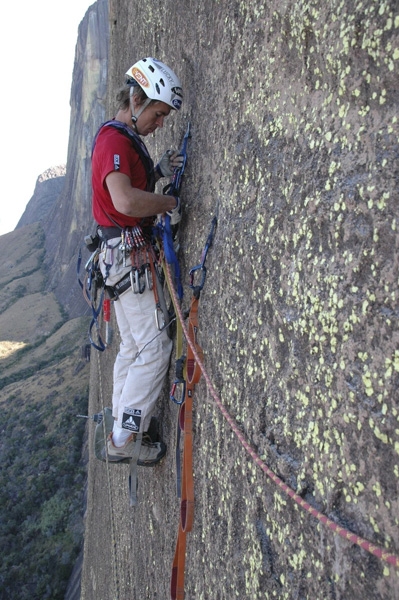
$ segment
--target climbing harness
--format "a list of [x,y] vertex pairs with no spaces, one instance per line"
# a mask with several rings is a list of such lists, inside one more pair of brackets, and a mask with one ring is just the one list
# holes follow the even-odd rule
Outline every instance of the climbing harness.
[[[89,339],[92,346],[99,351],[104,351],[110,344],[112,340],[112,329],[110,325],[110,301],[117,301],[119,296],[131,288],[134,294],[142,294],[146,288],[153,291],[155,302],[155,316],[158,329],[161,330],[169,323],[170,317],[163,295],[163,287],[164,277],[160,260],[160,253],[152,233],[159,233],[156,228],[150,230],[137,226],[120,229],[113,227],[102,227],[98,226],[95,238],[98,245],[91,255],[85,265],[85,277],[82,282],[79,276],[82,259],[81,249],[79,250],[77,271],[79,284],[82,289],[84,297],[91,308],[92,318],[89,328]],[[107,276],[103,277],[100,267],[99,260],[101,252],[104,252],[107,273],[115,260],[115,253],[122,257],[123,268],[131,268],[114,285],[107,285]],[[105,339],[101,336],[99,318],[103,309],[103,319],[106,328]],[[93,236],[90,236],[90,245],[94,245]],[[112,245],[111,241],[117,240],[116,244]]]
[[[180,600],[184,599],[184,585],[186,542],[186,534],[191,531],[194,517],[193,447],[193,414],[193,401],[195,386],[200,380],[201,374],[196,355],[203,359],[203,352],[197,340],[199,327],[198,314],[200,295],[206,281],[206,270],[205,263],[209,249],[212,244],[217,223],[216,217],[214,217],[208,237],[199,264],[190,270],[190,287],[193,291],[188,314],[188,336],[187,357],[182,354],[176,360],[176,378],[173,384],[170,396],[173,401],[180,404],[177,429],[176,460],[177,481],[176,486],[177,494],[180,499],[180,518],[174,558],[172,568],[171,587],[171,600]],[[178,385],[181,389],[178,402],[176,398],[176,389]],[[178,352],[181,352],[182,343],[177,339]],[[199,275],[199,282],[194,281]],[[175,311],[179,311],[178,305]]]

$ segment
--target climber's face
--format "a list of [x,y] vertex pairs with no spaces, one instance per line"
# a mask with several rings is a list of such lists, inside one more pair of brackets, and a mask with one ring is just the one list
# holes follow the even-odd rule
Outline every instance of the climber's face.
[[137,119],[136,126],[137,133],[142,136],[145,136],[155,132],[156,129],[163,127],[164,120],[170,113],[171,107],[160,101],[153,101],[147,106]]

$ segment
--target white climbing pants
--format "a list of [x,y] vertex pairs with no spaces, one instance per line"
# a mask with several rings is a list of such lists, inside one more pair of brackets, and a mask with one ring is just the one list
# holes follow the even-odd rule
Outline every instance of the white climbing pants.
[[[133,433],[146,431],[148,427],[164,382],[164,378],[168,369],[172,345],[172,341],[168,335],[167,330],[159,331],[155,316],[155,301],[153,291],[146,288],[142,294],[134,294],[130,287],[113,303],[121,339],[119,351],[114,364],[113,381],[112,412],[118,426]],[[122,267],[117,246],[113,251],[113,262],[106,281],[107,285],[113,285],[122,278],[129,268]],[[105,272],[104,259],[111,261],[104,252],[100,256],[100,265],[104,276]],[[110,240],[109,245],[114,245],[115,240]]]

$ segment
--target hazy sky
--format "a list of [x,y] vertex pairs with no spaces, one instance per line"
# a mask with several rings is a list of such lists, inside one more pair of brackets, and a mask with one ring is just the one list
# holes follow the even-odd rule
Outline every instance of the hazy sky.
[[94,4],[94,0],[69,0],[62,2],[55,0],[23,0],[19,2],[6,2],[2,8],[2,33],[0,37],[1,92],[0,97],[2,128],[0,142],[2,169],[0,224],[0,236],[14,229],[33,193],[37,177],[50,167],[66,163],[70,114],[70,94],[78,27],[84,16],[88,7]]

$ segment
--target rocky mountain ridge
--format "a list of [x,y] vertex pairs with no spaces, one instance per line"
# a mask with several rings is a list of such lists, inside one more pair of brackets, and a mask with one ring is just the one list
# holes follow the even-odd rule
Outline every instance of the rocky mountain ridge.
[[35,222],[42,221],[47,217],[53,206],[57,201],[65,182],[66,169],[66,165],[55,166],[50,168],[38,176],[33,194],[17,224],[16,229]]

